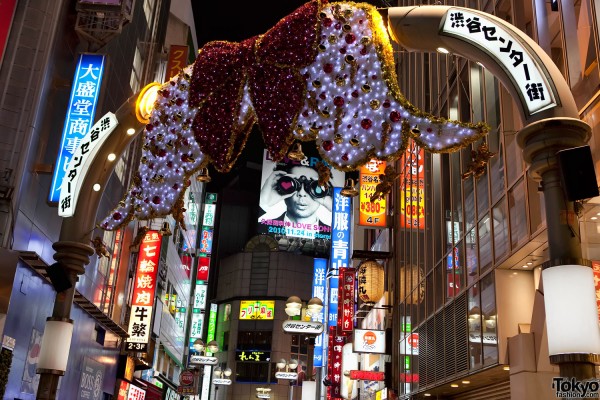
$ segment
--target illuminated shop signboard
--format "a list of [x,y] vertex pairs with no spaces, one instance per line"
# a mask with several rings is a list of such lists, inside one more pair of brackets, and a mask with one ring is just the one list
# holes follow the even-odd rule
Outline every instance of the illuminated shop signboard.
[[256,351],[248,350],[246,351],[236,351],[236,361],[247,362],[269,362],[271,357],[271,353],[267,351]]
[[239,320],[255,320],[257,319],[270,320],[274,319],[274,313],[275,301],[269,301],[261,300],[257,301],[253,300],[249,300],[245,301],[243,299],[240,303],[240,311]]
[[339,279],[338,275],[340,270],[348,267],[350,256],[350,237],[351,213],[352,207],[351,198],[342,196],[340,188],[334,188],[333,226],[332,233],[334,239],[332,242],[330,260],[330,278],[328,282],[329,297],[328,306],[328,326],[337,326],[338,316]]
[[169,53],[166,71],[165,77],[167,81],[168,80],[176,75],[180,72],[186,67],[188,63],[188,59],[189,47],[184,45],[171,45],[169,49]]
[[385,344],[385,331],[381,330],[371,330],[355,329],[353,336],[353,351],[357,353],[376,353],[385,354],[386,349]]
[[339,319],[340,323],[338,326],[338,331],[345,334],[353,332],[354,324],[355,298],[356,270],[353,268],[344,268],[340,270],[340,282],[341,284],[338,293],[339,297],[338,304]]
[[[326,305],[326,283],[327,261],[326,259],[314,258],[313,269],[312,296],[320,299]],[[322,333],[315,338],[314,357],[314,361],[313,365],[316,367],[323,367],[323,341],[326,333]],[[313,316],[313,320],[323,323],[325,316],[325,308],[323,308],[318,315]]]
[[210,227],[214,226],[214,220],[215,216],[216,206],[215,204],[205,204],[204,214],[203,219],[203,225],[206,226],[210,226]]
[[98,54],[80,54],[73,81],[67,112],[56,163],[54,169],[49,196],[49,202],[59,202],[61,187],[71,162],[79,145],[85,138],[93,124],[104,71],[105,56]]
[[200,241],[198,250],[200,253],[211,254],[212,248],[213,234],[213,230],[208,228],[209,227],[203,227],[202,229]]
[[360,168],[360,195],[359,218],[359,225],[369,227],[386,227],[386,198],[376,200],[375,202],[371,202],[370,198],[375,193],[377,184],[380,184],[380,175],[385,173],[386,162],[374,159],[369,162]]
[[548,82],[547,73],[535,55],[534,51],[514,32],[509,31],[503,26],[486,16],[473,10],[450,8],[446,13],[440,34],[459,38],[483,50],[503,67],[519,92],[520,101],[528,116],[544,110],[556,106],[553,89]]
[[131,313],[128,332],[129,336],[126,343],[126,351],[147,352],[148,346],[155,293],[162,237],[157,231],[148,231],[141,243],[140,248],[134,282]]
[[425,229],[425,213],[424,209],[425,203],[425,184],[424,161],[424,150],[418,147],[413,140],[409,140],[409,146],[400,160],[401,165],[400,180],[400,227],[417,229],[421,230]]

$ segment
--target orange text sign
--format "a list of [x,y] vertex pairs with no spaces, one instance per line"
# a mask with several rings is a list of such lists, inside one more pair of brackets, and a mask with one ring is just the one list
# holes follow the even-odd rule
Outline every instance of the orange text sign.
[[360,168],[360,190],[359,225],[370,227],[386,227],[386,199],[379,199],[374,202],[370,202],[370,197],[375,193],[377,184],[380,182],[380,175],[384,173],[386,162],[374,159],[369,162]]

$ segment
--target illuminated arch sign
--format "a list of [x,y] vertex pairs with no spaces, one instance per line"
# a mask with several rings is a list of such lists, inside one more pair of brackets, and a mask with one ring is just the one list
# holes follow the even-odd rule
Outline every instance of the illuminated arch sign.
[[546,77],[546,73],[542,66],[527,45],[517,36],[493,20],[483,14],[462,8],[450,8],[447,12],[444,19],[440,34],[459,38],[481,49],[497,61],[507,73],[517,89],[527,114],[531,115],[557,105],[554,95],[554,91]]

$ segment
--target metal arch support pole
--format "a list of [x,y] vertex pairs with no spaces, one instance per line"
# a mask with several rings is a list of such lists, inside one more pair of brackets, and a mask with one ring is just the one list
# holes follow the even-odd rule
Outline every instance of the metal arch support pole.
[[[434,52],[440,47],[473,61],[480,61],[501,81],[513,98],[521,100],[519,109],[524,127],[517,136],[525,161],[530,164],[529,174],[535,179],[541,182],[543,187],[550,258],[548,265],[585,265],[579,240],[579,225],[573,202],[567,200],[562,187],[556,156],[557,151],[585,145],[591,136],[591,127],[579,119],[577,107],[568,84],[554,63],[539,45],[514,26],[492,15],[476,10],[462,9],[475,12],[503,29],[522,43],[524,51],[542,66],[541,72],[549,84],[549,89],[556,100],[556,105],[531,113],[519,93],[518,80],[512,71],[506,70],[492,52],[460,38],[440,33],[442,24],[451,8],[459,11],[460,7],[440,6],[419,6],[415,7],[392,7],[388,9],[388,25],[391,36],[407,50]],[[594,364],[600,359],[599,354],[566,354],[550,357],[551,363],[559,363],[561,376],[574,377],[580,380],[596,377]]]
[[[93,190],[92,186],[98,182],[104,188],[114,169],[115,162],[108,161],[107,154],[114,153],[119,158],[141,130],[142,124],[135,118],[135,102],[137,98],[137,93],[123,104],[116,113],[119,125],[106,140],[102,146],[100,152],[83,178],[82,193],[86,193],[85,199],[81,198],[74,215],[63,220],[60,233],[59,240],[52,245],[55,250],[54,259],[64,266],[67,278],[71,284],[71,288],[56,294],[52,315],[52,319],[69,319],[73,303],[75,291],[75,285],[78,280],[78,276],[85,272],[85,268],[94,252],[93,248],[89,245],[95,224],[99,204],[102,193]],[[52,400],[56,398],[60,376],[64,375],[64,371],[48,370],[40,370],[40,379],[36,399],[41,400]],[[128,135],[127,130],[131,128],[135,129],[136,134]]]

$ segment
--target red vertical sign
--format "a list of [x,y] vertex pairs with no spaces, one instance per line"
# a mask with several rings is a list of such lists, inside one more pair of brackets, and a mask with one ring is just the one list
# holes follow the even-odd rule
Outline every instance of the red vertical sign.
[[400,228],[406,228],[425,229],[425,223],[424,204],[425,206],[424,181],[425,177],[424,170],[424,150],[420,148],[410,139],[408,148],[401,159],[400,194]]
[[341,398],[342,358],[342,353],[343,347],[346,343],[346,337],[337,335],[335,325],[329,328],[329,342],[328,373],[328,378],[331,384],[327,389],[328,391],[328,398]]
[[171,45],[170,48],[167,66],[166,75],[167,80],[176,75],[187,65],[187,61],[189,48],[187,46],[177,45]]
[[210,257],[200,256],[198,259],[197,274],[196,283],[200,283],[197,281],[202,281],[207,282],[209,277],[209,275]]
[[141,244],[136,272],[133,285],[132,309],[129,324],[127,344],[126,349],[132,351],[145,352],[147,348],[150,336],[152,312],[153,308],[159,263],[162,236],[156,231],[149,231],[145,236]]
[[355,296],[355,278],[356,270],[353,268],[340,268],[340,286],[338,290],[338,322],[339,332],[342,334],[348,334],[353,332],[353,325],[355,302],[354,300]]
[[1,63],[8,38],[11,26],[12,19],[16,8],[16,0],[2,0],[0,3],[0,65]]

